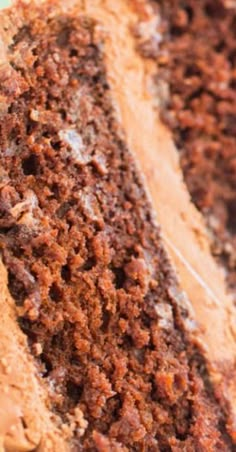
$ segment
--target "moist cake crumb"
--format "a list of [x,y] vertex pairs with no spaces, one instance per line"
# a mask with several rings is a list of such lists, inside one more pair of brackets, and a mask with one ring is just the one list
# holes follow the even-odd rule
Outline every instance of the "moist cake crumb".
[[201,0],[197,2],[193,0],[173,0],[159,1],[152,2],[157,6],[163,34],[163,39],[158,48],[158,52],[150,55],[144,52],[145,56],[155,58],[158,65],[157,86],[163,93],[163,83],[169,86],[168,98],[158,106],[162,109],[162,116],[172,130],[176,144],[180,152],[180,160],[185,180],[193,201],[205,217],[212,245],[212,253],[225,268],[228,286],[234,294],[236,287],[236,140],[236,16],[235,2],[228,2],[224,0]]
[[26,335],[39,373],[46,383],[49,408],[62,419],[64,429],[71,429],[73,436],[70,450],[107,451],[141,451],[194,450],[231,451],[232,444],[225,427],[226,413],[217,401],[210,383],[203,355],[191,339],[184,325],[190,320],[184,304],[179,302],[177,282],[162,245],[160,234],[133,158],[125,143],[114,115],[101,47],[94,38],[96,24],[86,17],[74,18],[70,15],[48,17],[43,8],[31,19],[31,9],[25,8],[25,25],[20,27],[8,50],[9,63],[1,84],[0,160],[2,171],[0,198],[0,245],[4,263],[8,272],[8,286],[16,305],[19,324]]

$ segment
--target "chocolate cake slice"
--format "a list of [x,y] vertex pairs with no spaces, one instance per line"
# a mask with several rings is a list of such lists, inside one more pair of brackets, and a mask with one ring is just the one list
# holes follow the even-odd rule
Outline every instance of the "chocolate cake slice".
[[[20,3],[1,14],[0,119],[0,229],[2,302],[1,309],[4,321],[0,327],[0,339],[5,348],[1,352],[0,388],[3,395],[0,399],[0,431],[3,450],[69,451],[182,451],[232,451],[235,443],[234,398],[230,401],[224,386],[233,387],[228,374],[235,372],[231,358],[234,354],[230,319],[222,331],[214,331],[219,348],[211,361],[200,340],[196,316],[187,297],[178,283],[174,268],[170,262],[155,217],[156,213],[140,171],[139,146],[130,146],[137,131],[127,133],[121,102],[128,86],[132,97],[132,73],[139,88],[140,74],[130,68],[117,97],[119,72],[127,67],[114,64],[131,54],[130,66],[136,59],[130,26],[134,14],[126,1],[119,0],[114,8],[102,2],[72,2],[65,6],[58,1],[39,4]],[[229,360],[216,369],[217,358],[226,346]],[[219,307],[211,307],[213,319],[220,311],[224,320],[224,303]],[[148,66],[137,56],[138,63],[148,72]],[[156,159],[155,181],[160,172]],[[122,54],[121,40],[127,42]],[[120,17],[124,17],[123,24],[119,29]],[[141,104],[137,91],[137,106]]]

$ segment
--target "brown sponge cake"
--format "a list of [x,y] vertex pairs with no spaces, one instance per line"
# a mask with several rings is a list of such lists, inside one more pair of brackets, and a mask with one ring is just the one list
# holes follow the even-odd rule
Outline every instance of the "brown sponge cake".
[[236,287],[236,184],[236,74],[236,5],[234,1],[220,0],[215,1],[201,0],[196,3],[192,0],[169,0],[164,2],[160,1],[153,2],[157,16],[160,20],[161,38],[158,48],[147,43],[142,46],[142,53],[149,57],[152,56],[157,61],[158,71],[156,78],[157,86],[161,87],[167,81],[169,89],[169,95],[162,107],[162,116],[171,128],[177,146],[180,152],[180,161],[186,183],[193,201],[204,215],[211,239],[212,253],[225,268],[228,287],[234,294]]
[[[123,87],[118,100],[117,88],[125,59],[118,59],[121,52],[120,42],[106,36],[113,31],[118,41],[120,32],[113,27],[119,23],[120,13],[124,13],[122,35],[132,58],[148,72],[149,68],[135,53],[129,25],[134,13],[125,1],[117,2],[115,10],[99,0],[92,7],[90,1],[64,8],[58,1],[38,6],[21,3],[1,15],[2,31],[0,148],[1,154],[0,233],[3,297],[0,310],[9,313],[0,330],[5,346],[2,354],[0,380],[3,396],[0,407],[8,407],[0,421],[3,449],[9,450],[136,451],[194,450],[233,451],[235,436],[233,420],[234,399],[231,406],[224,388],[232,385],[228,372],[233,373],[233,335],[229,318],[224,330],[215,331],[216,343],[221,345],[211,361],[208,353],[201,344],[197,323],[200,319],[195,314],[183,290],[187,290],[187,284],[180,287],[174,267],[170,262],[157,223],[154,196],[148,196],[142,174],[147,175],[137,148],[132,145],[137,128],[129,134],[119,98],[126,106]],[[211,306],[212,316],[224,319],[224,302],[229,316],[230,303],[226,297],[221,306]],[[227,344],[227,368],[215,369],[217,358]],[[148,98],[146,114],[156,115]],[[17,368],[24,383],[15,383]],[[153,180],[158,178],[159,168],[157,159]],[[135,72],[135,80],[139,89],[139,74]],[[162,197],[165,187],[156,192]],[[148,158],[148,150],[142,156]]]

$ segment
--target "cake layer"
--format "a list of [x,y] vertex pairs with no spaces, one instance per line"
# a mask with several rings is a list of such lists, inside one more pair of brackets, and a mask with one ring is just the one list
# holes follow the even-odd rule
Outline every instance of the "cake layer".
[[156,1],[158,8],[157,14],[160,19],[159,25],[162,35],[162,42],[151,45],[146,43],[142,48],[144,54],[155,58],[158,64],[158,74],[155,80],[160,89],[167,81],[170,92],[162,104],[162,115],[172,130],[176,144],[180,152],[180,161],[186,183],[194,203],[203,214],[210,232],[212,253],[226,270],[226,277],[229,288],[235,293],[236,287],[236,132],[235,124],[236,120],[236,5],[234,1],[220,0],[215,1],[203,0],[196,3],[192,0],[169,0],[164,2]]
[[[8,273],[8,288],[15,303],[19,324],[27,338],[39,375],[38,380],[47,393],[47,406],[56,416],[55,424],[60,422],[65,439],[71,433],[70,450],[181,450],[185,447],[191,450],[232,450],[234,437],[233,406],[227,405],[226,380],[222,380],[222,375],[227,376],[235,356],[230,323],[226,321],[231,302],[224,297],[220,280],[214,293],[194,269],[195,261],[179,248],[178,238],[186,231],[186,239],[197,257],[203,257],[203,266],[209,265],[210,276],[217,279],[218,273],[209,255],[207,244],[199,246],[191,228],[192,221],[201,224],[198,216],[189,204],[187,194],[182,183],[174,150],[167,132],[160,126],[156,128],[157,117],[145,86],[153,69],[135,53],[130,27],[137,19],[126,2],[120,1],[113,7],[98,1],[69,10],[53,2],[40,8],[24,7],[17,17],[12,9],[10,24],[5,13],[2,17],[6,27],[15,27],[18,19],[18,30],[9,42],[7,58],[2,66],[1,101],[1,246],[3,262]],[[180,271],[183,286],[193,298],[194,316],[207,330],[199,334],[189,312],[191,308],[178,286],[175,275],[164,250],[155,215],[130,148],[134,153],[146,176],[154,207],[160,215],[164,238]],[[170,175],[187,218],[194,217],[189,224],[185,217],[172,228],[173,221],[178,215],[178,208],[170,219],[164,207],[172,205],[170,189],[164,178]],[[216,336],[203,319],[207,311],[220,328]],[[21,411],[22,425],[26,425],[24,395],[22,391]],[[201,335],[209,349],[203,352],[200,342]],[[196,302],[202,292],[204,299],[199,307]],[[193,283],[197,289],[197,295],[192,294]],[[222,294],[222,303],[218,304],[218,293]],[[160,151],[155,159],[156,145]]]

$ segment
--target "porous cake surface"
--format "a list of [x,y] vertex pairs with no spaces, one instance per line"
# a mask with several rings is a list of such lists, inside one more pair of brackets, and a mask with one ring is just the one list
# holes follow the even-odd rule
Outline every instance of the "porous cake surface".
[[132,156],[116,121],[102,57],[102,43],[99,39],[99,26],[86,17],[74,18],[69,15],[50,16],[50,8],[40,11],[26,9],[24,20],[8,47],[8,60],[1,68],[1,113],[0,136],[1,191],[0,196],[0,244],[3,261],[8,272],[8,286],[16,305],[19,324],[26,335],[38,370],[48,389],[48,405],[73,431],[71,450],[107,451],[150,450],[194,450],[231,451],[233,446],[226,432],[224,408],[220,406],[214,395],[201,351],[190,339],[191,320],[162,245],[159,232],[152,215],[152,211]]
[[[168,82],[169,92],[162,105],[163,117],[173,132],[175,141],[180,152],[180,159],[184,177],[193,201],[205,217],[210,233],[212,245],[212,252],[226,269],[229,288],[235,293],[236,285],[236,166],[236,76],[236,6],[234,1],[220,0],[201,0],[197,2],[193,0],[170,0],[154,2],[161,19],[162,41],[156,53],[158,65],[157,85],[164,81]],[[146,45],[146,51],[151,48]]]

